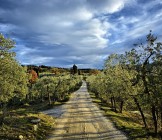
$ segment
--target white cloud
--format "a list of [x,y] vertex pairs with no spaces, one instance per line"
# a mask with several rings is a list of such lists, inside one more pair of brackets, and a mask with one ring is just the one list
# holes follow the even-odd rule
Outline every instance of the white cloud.
[[[149,32],[151,30],[155,33],[160,35],[159,30],[161,29],[160,24],[161,21],[162,23],[162,19],[160,18],[158,18],[162,16],[162,10],[157,8],[153,11],[150,14],[149,8],[155,8],[151,6],[156,6],[160,3],[159,2],[158,0],[155,0],[155,2],[149,2],[145,5],[138,6],[142,14],[138,15],[130,15],[126,17],[127,16],[122,16],[115,20],[117,21],[113,23],[113,27],[112,29],[118,34],[113,42],[110,43],[113,45],[117,44],[117,45],[122,44],[128,42],[128,45],[130,40],[134,41],[138,41],[138,39],[140,39],[146,36]],[[134,5],[135,7],[140,4],[138,3],[133,3],[137,5]],[[134,43],[136,42],[132,42],[132,44]],[[119,28],[120,26],[120,30]],[[119,45],[121,46],[123,45]]]
[[95,13],[97,14],[100,13],[113,13],[121,10],[124,6],[124,4],[128,1],[124,0],[101,0],[103,1],[99,0],[87,0],[87,1],[89,5],[88,5],[91,10]]
[[[141,5],[135,0],[47,0],[31,0],[15,1],[7,0],[3,2],[3,6],[0,6],[0,30],[4,32],[14,32],[13,37],[17,37],[18,43],[22,44],[16,49],[19,60],[24,63],[39,63],[52,64],[69,65],[74,62],[77,61],[80,66],[87,65],[92,66],[97,66],[101,61],[105,55],[112,52],[112,45],[121,43],[125,43],[129,40],[139,37],[147,32],[156,25],[157,25],[160,19],[162,11],[153,15],[149,15],[148,10],[151,6],[151,4],[156,5],[160,2],[160,0],[156,0],[155,4],[149,1],[145,6]],[[139,6],[142,13],[141,15],[130,15],[130,13],[120,13],[121,10],[130,6],[135,7]],[[120,47],[119,51],[124,49]],[[114,16],[112,21],[111,16]],[[33,61],[29,59],[36,59]],[[156,29],[161,27],[156,27]]]

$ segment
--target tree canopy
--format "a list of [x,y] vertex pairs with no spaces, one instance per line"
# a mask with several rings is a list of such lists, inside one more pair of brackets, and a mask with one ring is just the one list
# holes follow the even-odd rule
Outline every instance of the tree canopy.
[[0,35],[0,102],[6,103],[4,102],[6,102],[14,97],[17,97],[22,99],[26,95],[27,91],[27,80],[26,69],[19,64],[16,60],[14,56],[15,56],[15,53],[10,50],[15,47],[15,43],[11,39],[5,38],[1,33]]

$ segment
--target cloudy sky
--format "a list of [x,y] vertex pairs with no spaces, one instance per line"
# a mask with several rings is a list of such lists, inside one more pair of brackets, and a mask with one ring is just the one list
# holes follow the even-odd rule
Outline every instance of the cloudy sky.
[[133,46],[132,44],[136,43],[138,39],[144,38],[149,32],[151,29],[157,36],[162,37],[162,0],[0,0],[0,32],[16,41],[16,46],[15,50],[17,54],[16,59],[22,64],[29,64],[54,66],[70,68],[74,64],[81,68],[102,68],[105,60],[110,53],[122,53],[125,51],[130,50]]

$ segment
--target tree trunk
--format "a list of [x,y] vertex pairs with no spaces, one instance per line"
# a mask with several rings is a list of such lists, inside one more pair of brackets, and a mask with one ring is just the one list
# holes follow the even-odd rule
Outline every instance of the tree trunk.
[[49,89],[48,85],[47,87],[48,100],[50,106],[51,104],[51,99]]
[[27,93],[26,95],[26,101],[30,100],[29,99],[29,95]]
[[6,103],[4,103],[2,109],[2,116],[0,121],[0,125],[2,125],[4,122],[4,120],[7,114],[7,107]]
[[133,97],[135,104],[136,104],[139,111],[141,115],[144,125],[145,128],[148,128],[147,125],[145,117],[141,107],[140,106],[140,105],[136,97]]
[[157,121],[158,123],[159,115],[159,110],[157,108],[155,112],[156,112],[156,115]]
[[160,131],[161,138],[162,140],[162,103],[161,101],[160,110],[160,127],[161,133]]
[[120,113],[122,113],[123,109],[124,101],[122,100],[120,104]]
[[28,98],[29,96],[29,101],[32,101],[32,90],[33,84],[31,82],[29,89]]
[[110,98],[111,102],[111,108],[114,109],[113,98],[113,97]]
[[158,130],[157,122],[156,109],[154,105],[153,104],[151,108],[153,121],[154,125],[154,131],[156,135]]
[[41,102],[43,102],[43,94],[41,92]]
[[117,112],[116,105],[116,101],[114,96],[113,98],[114,110],[116,112]]
[[50,94],[48,91],[48,97],[49,105],[51,105],[51,101]]

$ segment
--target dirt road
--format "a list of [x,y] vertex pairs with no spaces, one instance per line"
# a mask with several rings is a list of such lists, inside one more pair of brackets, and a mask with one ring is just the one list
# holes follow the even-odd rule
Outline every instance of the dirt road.
[[87,91],[87,87],[85,82],[83,82],[83,84],[79,90],[72,94],[70,100],[65,104],[56,108],[46,111],[44,113],[55,116],[57,116],[55,129],[52,134],[48,137],[48,140],[110,140],[126,140],[127,138],[123,133],[116,129],[112,123],[107,118],[103,116],[103,114],[98,108],[92,101]]

